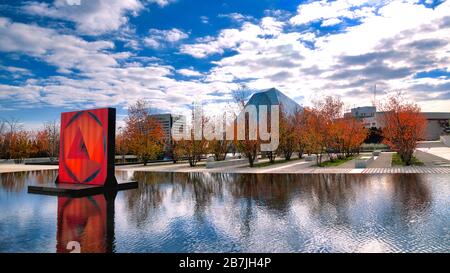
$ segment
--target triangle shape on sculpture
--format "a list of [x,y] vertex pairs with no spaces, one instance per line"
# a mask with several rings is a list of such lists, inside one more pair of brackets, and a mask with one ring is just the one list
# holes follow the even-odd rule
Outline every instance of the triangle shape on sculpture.
[[90,159],[88,151],[82,134],[80,128],[78,128],[77,132],[73,140],[68,156],[69,159]]

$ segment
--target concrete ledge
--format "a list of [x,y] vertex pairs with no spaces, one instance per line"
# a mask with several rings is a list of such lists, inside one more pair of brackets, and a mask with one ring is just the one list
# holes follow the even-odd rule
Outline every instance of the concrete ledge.
[[374,156],[363,156],[356,159],[355,160],[355,168],[367,168],[367,167],[370,163],[374,161]]
[[115,191],[138,188],[138,182],[133,181],[131,182],[127,182],[119,183],[115,186],[111,187],[106,187],[89,185],[71,184],[66,184],[62,183],[50,185],[42,186],[28,186],[28,193],[37,194],[58,196],[81,197]]
[[440,140],[445,146],[450,147],[450,135],[446,135],[448,136],[440,136]]
[[304,157],[305,159],[305,161],[315,161],[316,159],[316,155],[308,155]]
[[[229,167],[233,166],[242,165],[248,163],[248,158],[234,159],[219,161],[213,161],[215,160],[211,157],[207,158],[206,167],[207,169],[214,168]],[[255,159],[255,163],[258,162],[258,159]]]

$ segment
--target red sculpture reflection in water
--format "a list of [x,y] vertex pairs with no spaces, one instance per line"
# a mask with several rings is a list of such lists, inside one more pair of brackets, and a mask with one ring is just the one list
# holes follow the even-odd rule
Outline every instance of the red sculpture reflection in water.
[[113,245],[114,237],[114,204],[115,194],[102,194],[91,196],[78,198],[64,197],[58,197],[57,244],[57,253],[79,252],[84,253],[99,253],[112,252],[114,247]]

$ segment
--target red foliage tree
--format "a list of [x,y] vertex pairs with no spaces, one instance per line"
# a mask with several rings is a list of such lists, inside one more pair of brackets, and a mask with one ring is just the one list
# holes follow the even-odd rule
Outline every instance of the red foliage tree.
[[127,148],[138,157],[146,165],[149,160],[155,159],[163,152],[164,144],[164,133],[160,123],[154,118],[150,117],[150,107],[145,101],[139,100],[128,109],[128,116],[126,119],[125,135]]
[[386,102],[380,106],[384,112],[381,116],[380,120],[383,130],[382,134],[384,138],[383,142],[388,145],[399,154],[403,162],[407,165],[411,164],[413,153],[419,140],[423,139],[426,127],[426,120],[417,104],[411,102],[407,102],[400,92],[393,95],[389,96]]

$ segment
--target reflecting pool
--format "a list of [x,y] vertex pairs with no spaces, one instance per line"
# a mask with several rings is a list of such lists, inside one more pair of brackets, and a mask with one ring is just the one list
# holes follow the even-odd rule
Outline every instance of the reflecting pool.
[[28,194],[26,186],[53,183],[58,171],[19,172],[0,175],[0,252],[69,252],[77,249],[83,252],[450,252],[450,180],[447,174],[392,174],[380,175],[346,174],[237,174],[117,172],[118,180],[139,180],[139,188],[106,195],[98,195],[80,198],[70,198]]

